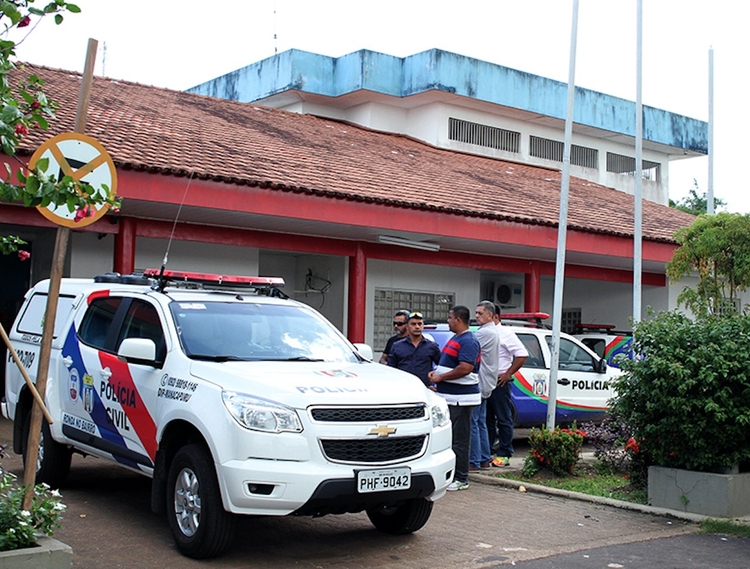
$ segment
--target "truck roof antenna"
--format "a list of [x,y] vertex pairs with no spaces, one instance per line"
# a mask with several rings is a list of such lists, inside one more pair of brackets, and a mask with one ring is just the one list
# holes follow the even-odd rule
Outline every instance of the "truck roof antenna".
[[162,263],[158,280],[158,285],[155,287],[158,292],[163,292],[167,281],[164,275],[164,271],[168,262],[168,257],[177,223],[194,174],[194,172],[191,172],[186,187],[183,197],[174,220],[173,225],[164,257]]

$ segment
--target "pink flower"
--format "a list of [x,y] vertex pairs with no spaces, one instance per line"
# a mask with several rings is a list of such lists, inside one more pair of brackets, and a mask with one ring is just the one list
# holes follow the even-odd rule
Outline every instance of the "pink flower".
[[79,208],[76,213],[74,218],[74,222],[77,223],[85,219],[94,215],[94,213],[92,209],[89,205],[85,205],[83,208]]
[[28,251],[24,250],[19,250],[17,254],[18,254],[19,259],[22,261],[29,259],[31,255]]
[[31,22],[30,18],[27,14],[18,22],[17,27],[20,28],[27,27],[30,23]]
[[26,126],[20,123],[16,125],[15,130],[15,134],[18,136],[22,136],[28,134],[28,130]]

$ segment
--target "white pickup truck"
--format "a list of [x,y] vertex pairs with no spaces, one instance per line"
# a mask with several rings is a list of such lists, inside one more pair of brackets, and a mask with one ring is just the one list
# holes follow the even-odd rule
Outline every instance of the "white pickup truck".
[[[434,501],[443,496],[453,477],[454,463],[448,409],[443,399],[425,388],[415,376],[370,361],[372,351],[366,346],[354,346],[311,307],[288,299],[278,289],[279,279],[193,274],[162,270],[127,276],[110,274],[92,279],[62,279],[46,394],[53,424],[43,423],[36,480],[60,486],[69,474],[72,452],[98,457],[152,478],[152,508],[167,513],[177,547],[194,559],[218,556],[232,541],[235,515],[314,515],[365,512],[377,529],[394,535],[417,531],[428,521]],[[44,280],[30,290],[8,336],[30,376],[35,381],[49,284]],[[4,415],[14,421],[14,452],[25,452],[32,398],[16,365],[7,363]]]

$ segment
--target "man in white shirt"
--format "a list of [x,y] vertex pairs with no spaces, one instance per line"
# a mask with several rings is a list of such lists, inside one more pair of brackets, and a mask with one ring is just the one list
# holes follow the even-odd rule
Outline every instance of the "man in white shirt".
[[496,304],[495,324],[499,342],[498,355],[498,375],[497,386],[493,391],[489,399],[488,403],[495,415],[495,422],[488,427],[489,431],[490,444],[494,444],[495,424],[497,428],[497,436],[499,443],[495,458],[491,460],[491,465],[500,467],[509,465],[511,457],[514,451],[513,444],[514,427],[513,423],[511,399],[512,383],[512,376],[522,367],[528,356],[528,351],[515,333],[500,324],[500,309]]
[[480,327],[474,332],[481,349],[481,358],[479,370],[479,381],[481,397],[481,404],[475,407],[472,416],[471,426],[470,471],[478,471],[490,468],[491,451],[486,419],[487,401],[497,384],[498,372],[498,335],[493,320],[495,311],[494,304],[489,301],[482,301],[476,306],[475,315],[476,320]]

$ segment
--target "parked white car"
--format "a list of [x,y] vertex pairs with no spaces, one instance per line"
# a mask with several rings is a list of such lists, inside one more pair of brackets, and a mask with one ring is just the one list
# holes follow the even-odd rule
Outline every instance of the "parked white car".
[[[95,456],[152,478],[152,509],[166,512],[177,546],[185,554],[199,559],[219,555],[232,540],[235,515],[322,515],[365,511],[376,528],[393,535],[415,532],[429,520],[434,501],[443,496],[453,477],[454,461],[447,404],[410,374],[369,361],[359,352],[373,354],[367,346],[356,347],[314,310],[279,293],[280,280],[149,271],[146,276],[107,275],[94,279],[62,279],[45,401],[54,421],[43,426],[36,479],[55,485],[64,484],[74,452]],[[9,335],[28,373],[35,381],[49,282],[44,280],[31,289]],[[4,415],[14,421],[14,451],[25,452],[32,399],[17,366],[7,365]]]

